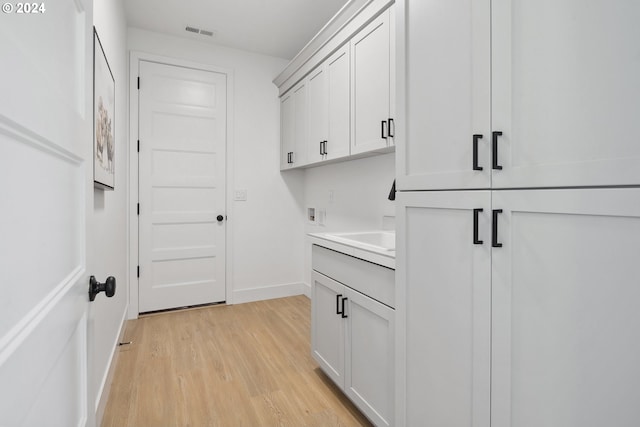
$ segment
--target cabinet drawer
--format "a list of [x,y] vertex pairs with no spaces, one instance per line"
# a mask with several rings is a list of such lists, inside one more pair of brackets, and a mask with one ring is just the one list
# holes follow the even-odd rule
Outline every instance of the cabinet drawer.
[[395,309],[395,270],[332,250],[313,244],[312,249],[312,268],[316,271],[325,275]]

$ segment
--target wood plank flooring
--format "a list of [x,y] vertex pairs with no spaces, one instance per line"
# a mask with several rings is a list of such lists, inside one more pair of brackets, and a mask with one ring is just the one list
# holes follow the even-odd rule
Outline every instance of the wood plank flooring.
[[310,300],[304,296],[286,298],[229,306],[224,305],[152,315],[128,322],[124,341],[132,341],[132,345],[120,347],[115,375],[101,427],[198,427],[221,426],[228,427],[289,426],[293,427],[372,426],[367,420],[320,370],[310,355]]

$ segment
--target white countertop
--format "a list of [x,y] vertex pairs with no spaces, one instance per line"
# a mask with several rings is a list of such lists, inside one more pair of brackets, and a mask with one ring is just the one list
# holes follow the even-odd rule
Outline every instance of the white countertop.
[[358,236],[379,233],[384,234],[394,240],[395,234],[393,231],[377,231],[354,232],[352,233],[307,233],[312,244],[316,244],[345,254],[393,269],[395,269],[395,244],[392,249],[378,245],[363,242],[351,239],[349,235]]

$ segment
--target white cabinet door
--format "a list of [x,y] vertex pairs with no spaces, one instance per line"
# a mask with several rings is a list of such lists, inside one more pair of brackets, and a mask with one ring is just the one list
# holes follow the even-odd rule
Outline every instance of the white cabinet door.
[[455,2],[444,0],[401,0],[396,3],[398,35],[398,104],[397,137],[400,142],[397,147],[397,188],[401,190],[491,188],[490,75],[490,0]]
[[343,305],[342,299],[345,295],[345,286],[313,270],[312,275],[312,329],[311,333],[312,345],[312,356],[324,371],[340,388],[344,388],[344,351],[345,333],[344,320],[341,313]]
[[497,162],[502,169],[493,171],[493,187],[551,187],[617,185],[640,185],[640,119],[640,57],[638,53],[640,3],[636,0],[593,0],[587,6],[580,0],[544,0],[536,1],[514,0],[493,0],[492,5],[492,113],[493,130],[503,133],[495,140],[498,148]]
[[346,369],[344,390],[347,396],[378,426],[388,426],[393,424],[394,387],[394,338],[395,318],[393,309],[347,287],[344,292],[348,302],[345,309],[347,334],[345,354],[346,364]]
[[294,137],[292,162],[293,166],[301,166],[307,163],[308,121],[307,87],[306,82],[302,82],[293,89],[294,105]]
[[294,149],[295,131],[295,115],[294,98],[292,92],[283,95],[280,101],[281,139],[281,160],[280,164],[281,170],[287,169],[293,167],[292,158]]
[[308,117],[309,135],[307,141],[307,159],[308,163],[313,163],[318,162],[324,159],[324,147],[327,141],[329,124],[328,122],[329,108],[327,70],[325,64],[321,64],[307,77],[308,97]]
[[326,64],[328,87],[328,137],[324,147],[325,159],[333,159],[348,156],[350,153],[350,54],[349,45],[348,43],[327,59]]
[[630,427],[640,425],[640,371],[637,364],[640,359],[640,312],[637,305],[640,298],[640,189],[619,189],[498,191],[493,193],[493,209],[503,209],[497,217],[499,248],[493,248],[492,328],[492,427],[570,426],[591,427],[609,426]]
[[351,39],[352,87],[352,123],[351,154],[355,154],[388,147],[391,143],[389,136],[391,87],[390,81],[391,53],[391,26],[390,11],[389,8]]
[[491,259],[491,191],[468,191],[463,192],[400,192],[397,196],[398,209],[397,280],[397,312],[403,315],[398,317],[397,337],[397,426],[462,426],[489,427],[490,389]]
[[304,165],[306,160],[308,134],[307,87],[305,80],[296,86],[289,92],[281,97],[281,169],[287,169]]

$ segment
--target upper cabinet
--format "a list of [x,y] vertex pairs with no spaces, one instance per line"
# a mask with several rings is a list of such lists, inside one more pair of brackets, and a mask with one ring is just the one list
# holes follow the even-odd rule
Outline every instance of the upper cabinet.
[[392,98],[394,100],[395,83],[392,79],[391,67],[395,68],[394,54],[395,48],[392,38],[395,28],[389,8],[351,39],[352,83],[351,87],[352,95],[352,128],[351,151],[354,154],[385,148],[393,144],[394,127]]
[[349,44],[341,48],[307,76],[308,96],[308,114],[309,133],[307,149],[307,160],[309,164],[327,160],[348,156],[350,152],[350,116],[350,83]]
[[512,188],[624,185],[640,185],[640,146],[637,142],[640,129],[637,113],[640,109],[640,60],[638,55],[635,17],[640,16],[640,2],[627,0],[598,1],[587,7],[578,0],[553,1],[485,0],[463,3],[438,0],[404,0],[398,2],[398,83],[397,164],[398,178],[397,185],[400,190],[431,189]]
[[307,142],[308,138],[307,107],[307,85],[305,80],[297,85],[287,94],[281,98],[281,169],[287,169],[304,165],[307,161]]
[[480,0],[469,2],[425,0],[406,0],[397,3],[398,27],[398,107],[397,188],[402,190],[419,189],[489,188],[491,183],[490,142],[490,0]]
[[[286,70],[273,81],[279,86],[281,98],[281,169],[314,166],[327,161],[345,160],[394,150],[395,78],[395,21],[392,2],[385,0],[374,0],[356,10],[357,2],[350,2],[354,11],[330,39],[305,61],[300,59],[306,51],[300,53],[287,68],[292,68],[297,61],[301,63],[292,71]],[[305,49],[314,46],[315,38]]]

